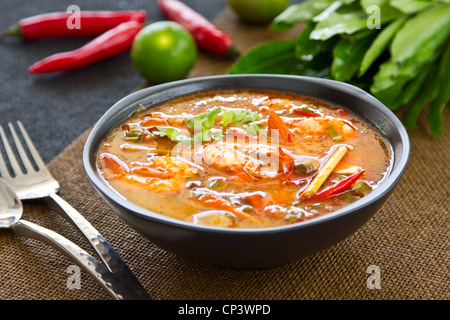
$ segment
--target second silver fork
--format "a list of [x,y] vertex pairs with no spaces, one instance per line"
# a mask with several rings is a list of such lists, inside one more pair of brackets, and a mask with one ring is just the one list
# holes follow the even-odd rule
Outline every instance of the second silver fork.
[[132,272],[123,261],[120,257],[95,228],[74,208],[57,194],[60,187],[58,182],[49,172],[25,129],[19,120],[17,124],[27,148],[37,169],[36,170],[26,151],[12,123],[8,124],[19,157],[26,172],[22,171],[20,164],[15,155],[9,143],[5,132],[0,125],[0,136],[12,171],[14,175],[11,175],[0,152],[0,175],[14,190],[18,195],[21,200],[45,198],[52,206],[60,209],[59,212],[83,234],[112,273],[121,278],[134,288],[135,293],[142,299],[150,299],[149,295]]

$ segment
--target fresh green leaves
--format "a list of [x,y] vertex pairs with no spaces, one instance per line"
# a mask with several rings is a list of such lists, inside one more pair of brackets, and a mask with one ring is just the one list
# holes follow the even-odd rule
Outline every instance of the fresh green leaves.
[[331,74],[334,79],[340,81],[349,81],[359,70],[362,59],[370,46],[374,38],[373,34],[368,36],[357,41],[353,41],[352,39],[345,38],[341,38],[337,44],[333,47],[333,62],[331,68]]
[[311,44],[307,47],[303,45],[309,41],[309,32],[313,29],[307,28],[296,38],[288,40],[269,41],[256,46],[250,50],[244,55],[228,70],[228,74],[245,74],[258,73],[279,74],[302,75],[308,76],[323,77],[328,74],[329,66],[331,59],[331,54],[326,53],[322,54],[324,50],[324,45],[317,46],[317,42]]
[[180,129],[172,127],[156,127],[157,130],[153,131],[152,130],[152,134],[160,137],[166,137],[170,139],[171,141],[186,144],[191,144],[195,142],[195,140],[186,135],[181,134]]
[[315,27],[313,23],[309,21],[305,27],[298,37],[295,46],[295,55],[297,59],[307,62],[313,60],[318,54],[323,53],[330,52],[338,40],[337,37],[334,37],[325,41],[317,40],[311,40],[310,36]]
[[[416,97],[411,106],[405,111],[404,116],[404,121],[406,126],[413,129],[417,129],[417,120],[421,111],[422,111],[425,106],[436,98],[439,87],[439,77],[437,72],[437,66],[433,65],[429,71],[425,73],[424,87],[419,91]],[[418,77],[419,80],[422,77]]]
[[408,127],[415,128],[418,115],[429,104],[428,122],[433,136],[442,133],[443,118],[442,114],[450,99],[449,76],[450,18],[450,0],[307,0],[290,7],[274,19],[270,30],[286,30],[301,22],[306,24],[298,36],[289,40],[265,42],[256,46],[243,55],[230,69],[228,73],[267,73],[301,75],[329,78],[354,84],[368,91],[394,111],[405,105],[404,122]]
[[[220,107],[216,107],[204,113],[196,115],[185,121],[186,125],[193,130],[193,136],[192,138],[187,135],[182,135],[180,128],[168,127],[156,127],[156,130],[152,131],[152,134],[161,137],[168,137],[171,141],[180,142],[186,144],[191,144],[197,142],[207,142],[219,139],[223,137],[223,129],[228,126],[231,125],[241,128],[251,135],[257,135],[260,129],[260,128],[256,121],[260,120],[260,115],[254,111],[243,109],[226,109],[224,110]],[[214,128],[215,124],[220,113],[222,112],[221,121],[222,128]]]
[[156,127],[157,131],[153,131],[153,134],[158,136],[161,137],[167,137],[171,140],[176,142],[179,134],[179,132],[176,128],[170,127]]
[[391,0],[390,2],[392,6],[403,12],[407,14],[412,14],[423,10],[432,5],[432,1],[418,0]]
[[[193,138],[181,134],[180,129],[172,127],[156,127],[156,130],[152,131],[152,134],[161,137],[166,137],[173,141],[180,142],[186,144],[191,144],[197,142],[207,142],[219,139],[223,137],[222,129],[232,124],[243,129],[248,133],[252,135],[257,135],[260,128],[256,122],[256,121],[260,120],[260,115],[257,113],[250,110],[240,109],[227,109],[223,110],[220,106],[203,113],[192,117],[185,121],[186,125],[193,130]],[[222,128],[214,128],[216,122],[218,117],[222,111],[221,122]]]
[[190,128],[194,130],[194,141],[211,141],[211,139],[218,139],[222,137],[222,133],[219,131],[212,131],[215,122],[218,115],[221,111],[221,107],[217,107],[212,109],[207,112],[194,116],[184,122],[190,127]]
[[[186,124],[192,129],[194,130],[195,138],[204,141],[211,141],[212,138],[217,139],[222,137],[221,131],[216,130],[212,130],[217,117],[222,110],[221,106],[204,113],[200,114],[186,120]],[[222,114],[221,125],[225,127],[231,124],[238,126],[242,126],[248,133],[256,135],[259,130],[259,126],[253,122],[260,120],[260,115],[257,113],[250,110],[240,109],[225,109]]]
[[[375,17],[380,18],[379,22],[383,25],[404,15],[404,13],[392,5],[392,0],[361,0],[360,3],[362,8],[369,16],[369,22],[371,22],[372,15]],[[379,17],[376,16],[379,14]]]
[[329,39],[334,36],[340,34],[352,34],[358,31],[365,29],[367,26],[367,15],[360,8],[356,8],[352,10],[339,11],[338,10],[329,14],[327,18],[318,22],[310,36],[311,39],[316,40],[325,40]]
[[428,116],[428,121],[430,125],[432,135],[442,135],[443,119],[443,110],[447,104],[450,99],[450,41],[448,41],[446,49],[441,59],[439,67],[439,75],[438,73],[439,81],[439,88],[436,99],[431,104]]
[[275,18],[271,25],[271,29],[275,31],[282,31],[287,30],[291,28],[296,24],[310,20],[320,13],[335,1],[333,0],[308,0],[288,7],[285,11]]
[[221,122],[222,126],[226,127],[230,124],[234,124],[239,125],[260,120],[260,115],[257,113],[250,110],[242,109],[229,109],[224,111]]
[[271,41],[255,47],[249,51],[236,62],[228,71],[229,74],[249,73],[268,73],[291,74],[297,74],[295,71],[305,69],[305,63],[295,58],[295,51],[296,39],[291,40]]
[[245,124],[243,127],[246,132],[251,135],[255,135],[254,136],[258,135],[260,129],[259,125],[254,122],[250,122],[252,123]]
[[213,128],[216,119],[218,114],[221,112],[221,108],[217,107],[207,112],[194,116],[184,122],[190,127],[190,128],[194,130],[194,131],[199,130],[205,131]]
[[186,144],[191,144],[197,141],[211,141],[211,139],[218,139],[222,137],[222,134],[220,130],[212,130],[218,114],[221,112],[221,108],[219,107],[211,110],[205,113],[194,116],[184,122],[194,131],[194,137],[192,138],[187,135],[181,135],[180,129],[172,127],[156,127],[157,130],[152,131],[152,134],[161,137],[166,137],[173,141],[180,142]]
[[253,135],[257,135],[260,129],[259,125],[254,122],[260,120],[260,115],[254,111],[243,109],[229,109],[224,111],[221,123],[224,128],[231,124],[238,127],[242,127],[247,133]]
[[391,48],[392,60],[394,61],[403,62],[412,57],[424,46],[428,46],[432,52],[441,45],[445,40],[447,38],[450,31],[450,5],[437,4],[425,10],[410,18],[396,34],[392,42]]
[[360,65],[359,76],[363,75],[376,60],[385,50],[395,35],[398,30],[402,27],[406,20],[406,17],[401,17],[396,20],[383,29],[377,36],[374,40],[371,45],[367,50]]

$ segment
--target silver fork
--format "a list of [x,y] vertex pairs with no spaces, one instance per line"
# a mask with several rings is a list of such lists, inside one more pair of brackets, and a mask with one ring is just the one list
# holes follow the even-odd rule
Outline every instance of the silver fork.
[[149,295],[132,272],[116,252],[93,226],[74,208],[57,194],[60,188],[59,184],[46,167],[38,152],[21,122],[17,120],[17,125],[29,152],[37,168],[35,169],[12,123],[8,124],[19,157],[26,172],[22,171],[20,164],[15,155],[8,141],[6,133],[0,125],[0,136],[4,146],[5,152],[14,176],[10,174],[2,155],[0,154],[0,175],[12,188],[18,195],[21,200],[30,199],[38,199],[45,198],[52,206],[60,208],[59,212],[85,236],[109,270],[116,276],[124,280],[136,295],[142,299],[150,299]]

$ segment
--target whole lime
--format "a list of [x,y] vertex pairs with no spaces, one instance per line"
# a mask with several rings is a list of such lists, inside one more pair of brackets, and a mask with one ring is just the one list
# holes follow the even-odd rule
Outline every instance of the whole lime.
[[234,12],[241,18],[245,21],[251,23],[257,24],[258,23],[266,23],[270,22],[278,15],[286,9],[290,2],[290,0],[228,0],[228,3]]
[[177,23],[170,21],[159,21],[146,26],[137,34],[133,42],[131,50],[131,59],[137,71],[147,80],[155,84],[178,80],[185,78],[194,65],[197,59],[197,47],[194,38],[184,27]]

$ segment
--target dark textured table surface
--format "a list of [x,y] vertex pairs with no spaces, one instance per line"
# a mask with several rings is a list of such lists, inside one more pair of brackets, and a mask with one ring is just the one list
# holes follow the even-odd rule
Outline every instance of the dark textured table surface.
[[[0,44],[0,124],[3,128],[7,127],[8,122],[21,120],[26,128],[45,162],[49,162],[87,129],[93,125],[110,106],[142,83],[143,79],[135,70],[129,58],[129,52],[84,69],[68,73],[36,76],[28,73],[27,68],[36,61],[55,53],[76,49],[86,43],[89,39],[71,39],[43,40],[26,43],[16,39],[3,39]],[[148,21],[155,21],[165,19],[157,7],[156,0],[93,1],[89,0],[63,1],[57,0],[2,0],[2,9],[0,13],[0,30],[4,30],[22,18],[53,11],[66,11],[69,5],[77,5],[82,10],[124,10],[145,9],[148,13]],[[209,19],[216,17],[227,5],[225,0],[184,0],[184,2]]]

